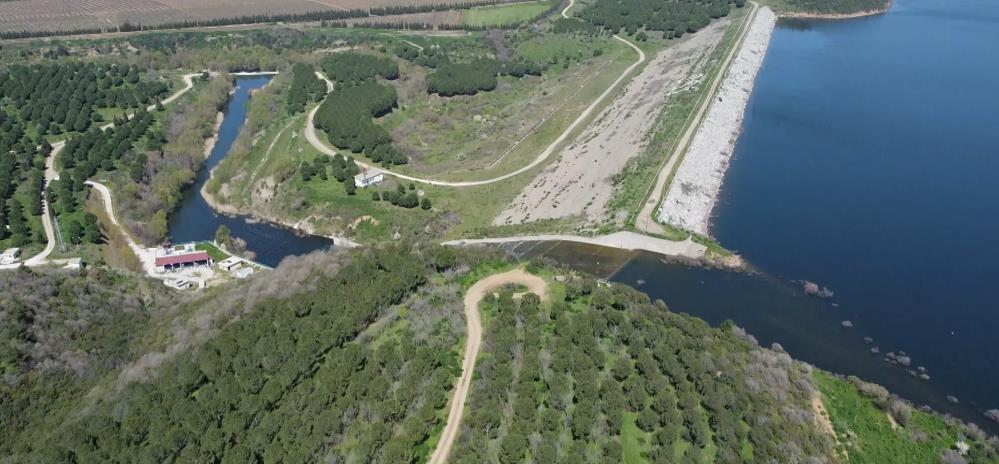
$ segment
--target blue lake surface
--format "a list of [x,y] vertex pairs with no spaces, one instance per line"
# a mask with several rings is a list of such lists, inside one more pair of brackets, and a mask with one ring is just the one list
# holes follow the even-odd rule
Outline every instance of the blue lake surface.
[[321,237],[299,234],[290,229],[263,222],[257,222],[243,216],[228,216],[215,212],[202,197],[201,188],[210,177],[210,172],[226,155],[245,124],[248,104],[252,91],[263,87],[271,80],[271,76],[237,77],[235,90],[224,111],[224,118],[219,130],[218,139],[209,157],[198,172],[194,183],[185,188],[183,200],[178,209],[171,216],[169,222],[170,239],[176,243],[200,240],[212,240],[219,226],[224,224],[231,229],[233,236],[241,238],[247,242],[248,248],[256,254],[256,261],[274,267],[286,256],[304,254],[317,250],[330,248],[333,244],[331,240]]
[[[729,317],[767,343],[778,341],[796,357],[842,374],[858,374],[909,398],[987,425],[981,411],[999,406],[999,154],[999,2],[974,0],[897,0],[887,15],[850,20],[781,22],[776,31],[757,81],[712,225],[712,234],[770,277],[762,278],[662,264],[650,256],[641,256],[619,272],[614,279],[633,284],[639,279],[648,281],[641,289],[665,300],[674,309],[698,315],[716,324]],[[932,378],[927,382],[881,360],[885,352],[902,350],[912,357],[913,366],[925,366]],[[828,287],[836,293],[830,302],[804,297],[794,280],[807,279]],[[961,405],[947,403],[946,394],[958,397]],[[870,347],[879,345],[882,357],[869,354]],[[845,319],[853,322],[853,329],[840,326]]]

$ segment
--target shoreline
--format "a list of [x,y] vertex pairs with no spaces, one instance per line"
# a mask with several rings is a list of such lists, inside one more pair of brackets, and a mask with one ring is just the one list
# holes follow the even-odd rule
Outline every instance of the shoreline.
[[754,86],[757,75],[762,66],[776,23],[777,15],[767,7],[761,7],[753,21],[735,58],[729,67],[704,119],[701,123],[667,191],[665,198],[656,211],[659,220],[671,225],[703,235],[709,235],[710,218],[720,192],[726,171],[742,126],[745,111]]
[[886,0],[882,8],[878,9],[860,11],[851,13],[826,13],[804,12],[782,12],[777,16],[781,19],[807,19],[830,20],[852,19],[879,15],[887,13],[893,4],[893,0]]

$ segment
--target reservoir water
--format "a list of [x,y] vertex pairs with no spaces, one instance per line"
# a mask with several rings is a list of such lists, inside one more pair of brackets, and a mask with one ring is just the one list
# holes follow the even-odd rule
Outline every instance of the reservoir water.
[[[766,343],[777,341],[796,357],[839,373],[855,374],[881,384],[919,404],[927,404],[992,427],[981,411],[999,407],[999,148],[999,56],[999,2],[972,0],[897,0],[887,15],[843,21],[794,21],[779,24],[757,80],[719,204],[714,213],[712,234],[771,278],[762,278],[666,265],[649,256],[638,257],[614,277],[624,283],[647,282],[641,289],[665,300],[673,309],[698,315],[716,324],[730,317]],[[886,353],[903,351],[927,371],[931,380],[920,380],[901,368],[882,361]],[[806,279],[829,287],[836,294],[827,302],[803,296],[795,280]],[[958,397],[959,406],[946,401],[946,395]]]
[[332,241],[322,237],[299,234],[290,229],[263,222],[258,222],[243,216],[228,216],[215,212],[201,195],[201,188],[210,177],[211,170],[225,157],[246,121],[247,105],[253,91],[266,85],[271,80],[271,76],[237,77],[235,89],[224,111],[224,118],[219,130],[217,142],[197,175],[194,183],[185,189],[183,199],[177,211],[171,215],[169,222],[169,232],[171,240],[177,243],[189,241],[212,240],[219,226],[224,224],[231,229],[232,235],[246,241],[249,249],[256,254],[255,260],[269,266],[276,266],[285,256],[305,254],[312,251],[332,247]]
[[[999,3],[973,0],[896,0],[889,15],[843,21],[796,21],[778,25],[755,88],[712,226],[712,234],[724,245],[741,253],[763,276],[664,264],[654,255],[611,252],[566,244],[529,244],[521,255],[544,255],[612,277],[666,301],[673,310],[697,315],[716,325],[729,318],[750,331],[765,345],[778,342],[795,357],[829,370],[872,380],[911,400],[997,429],[981,415],[984,409],[999,408],[999,308],[995,296],[999,274],[999,110],[999,61],[994,50],[999,41]],[[199,194],[212,168],[225,156],[244,123],[249,92],[268,83],[268,78],[241,78],[227,109],[218,142],[169,226],[173,241],[210,239],[222,223],[247,242],[262,263],[275,266],[283,257],[332,246],[328,239],[298,235],[289,229],[216,214]],[[882,359],[887,352],[903,352],[912,359],[911,369],[924,366],[931,378],[925,381]],[[804,296],[798,280],[816,281],[836,292],[830,300]],[[947,395],[958,397],[960,404],[948,402]]]

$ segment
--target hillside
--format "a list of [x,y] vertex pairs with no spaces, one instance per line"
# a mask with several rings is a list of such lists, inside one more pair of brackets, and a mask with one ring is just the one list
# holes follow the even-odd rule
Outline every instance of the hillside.
[[[464,332],[461,295],[480,278],[518,266],[486,251],[393,247],[388,249],[313,255],[286,261],[277,271],[185,301],[133,277],[106,271],[88,271],[94,275],[11,273],[0,275],[3,288],[42,285],[48,290],[4,300],[0,312],[5,327],[23,327],[16,350],[6,350],[0,414],[4,423],[0,452],[10,462],[105,462],[149,459],[159,462],[424,462],[437,443],[460,366]],[[625,286],[607,285],[563,269],[529,265],[525,268],[548,281],[551,304],[531,295],[515,298],[516,285],[487,295],[480,306],[485,335],[450,462],[744,462],[841,462],[884,462],[883,456],[909,456],[904,462],[933,462],[962,440],[969,445],[969,462],[997,462],[995,448],[974,430],[910,408],[896,398],[881,402],[864,397],[852,384],[792,360],[787,354],[757,346],[751,336],[729,324],[716,329]],[[825,400],[838,438],[815,416],[814,399]],[[54,340],[61,352],[41,357],[29,349]],[[878,403],[892,411],[896,428],[879,427],[889,421]],[[49,327],[64,327],[78,336],[66,337]],[[878,392],[868,384],[856,383],[866,392]]]

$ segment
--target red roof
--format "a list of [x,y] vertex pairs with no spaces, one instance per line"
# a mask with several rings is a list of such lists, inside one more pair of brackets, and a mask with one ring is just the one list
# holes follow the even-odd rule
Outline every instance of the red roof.
[[158,267],[183,264],[194,263],[202,261],[209,261],[210,257],[206,251],[197,251],[189,253],[159,256],[155,258],[155,266]]

